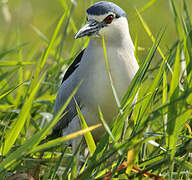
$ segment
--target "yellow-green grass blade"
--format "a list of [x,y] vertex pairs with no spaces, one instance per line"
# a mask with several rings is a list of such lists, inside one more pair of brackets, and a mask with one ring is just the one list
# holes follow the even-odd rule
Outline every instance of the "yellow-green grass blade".
[[105,128],[105,129],[111,138],[113,142],[114,140],[115,142],[115,139],[107,123],[105,122],[102,111],[99,105],[98,107],[100,119],[102,123]]
[[[68,9],[70,9],[67,4],[65,0],[59,0],[60,2],[60,3],[64,9],[67,14],[68,18],[70,15],[70,10]],[[73,19],[71,17],[70,22],[71,26],[74,33],[76,33],[78,30]]]
[[156,0],[152,0],[150,1],[143,7],[139,10],[140,14],[147,10],[149,8],[155,3],[156,3]]
[[109,136],[107,132],[104,137],[98,142],[95,152],[91,158],[89,162],[88,160],[88,166],[94,163],[94,161],[98,160],[98,159],[102,158],[103,153],[105,149],[109,143]]
[[[18,70],[18,67],[14,68],[5,72],[1,74],[0,75],[0,82],[1,82],[7,78],[7,77],[11,75]],[[0,86],[1,90],[1,94],[3,90]]]
[[121,106],[123,107],[123,111],[127,106],[127,105],[132,103],[134,98],[135,98],[137,92],[138,92],[140,84],[141,84],[149,67],[156,52],[156,51],[161,39],[161,37],[158,37],[154,43],[147,56],[147,57],[144,62],[139,69],[131,82],[126,93],[125,94],[121,102]]
[[28,92],[31,93],[32,90],[34,89],[35,85],[37,82],[40,75],[41,71],[43,68],[47,60],[49,55],[53,48],[53,46],[56,40],[60,30],[63,22],[66,16],[66,14],[65,12],[59,20],[59,22],[58,22],[54,32],[48,45],[48,46],[45,51],[41,56],[40,61],[37,62],[36,68],[35,72],[33,76],[33,80],[32,80],[30,88]]
[[[189,88],[192,88],[192,30],[185,39],[184,42],[184,49],[185,63],[187,76],[187,80]],[[188,98],[187,100],[188,104],[192,105],[192,93]]]
[[79,173],[81,174],[86,168],[88,160],[89,160],[89,157],[87,157],[86,160],[83,165]]
[[[66,114],[64,113],[68,113],[67,112],[63,113],[66,108],[70,102],[73,97],[74,99],[74,96],[79,88],[82,82],[83,81],[81,81],[74,90],[68,98],[66,102],[65,102],[63,106],[55,116],[51,122],[44,128],[43,129],[40,133],[41,133],[40,137],[42,137],[47,134],[47,133],[56,123],[59,119],[62,119],[60,118]],[[39,141],[40,143],[40,140]]]
[[[103,138],[102,139],[103,142],[100,142],[94,154],[94,155],[91,160],[88,164],[88,169],[83,172],[82,174],[82,178],[80,174],[80,176],[83,180],[83,177],[86,177],[87,173],[87,171],[91,171],[97,166],[99,166],[100,162],[98,161],[107,161],[106,159],[112,156],[113,152],[114,154],[113,148],[115,148],[116,149],[115,152],[122,152],[119,154],[124,154],[128,151],[134,146],[135,148],[136,144],[135,144],[136,142],[138,146],[141,142],[144,142],[140,137],[138,142],[138,136],[142,135],[144,131],[142,128],[142,130],[138,132],[139,133],[133,135],[130,139],[126,141],[128,143],[117,143],[113,144],[112,148],[108,149],[110,150],[104,149],[103,144],[104,143],[106,144],[106,142],[109,143],[108,140],[108,138],[106,136]],[[117,150],[116,147],[120,147],[120,145],[123,149],[120,148],[118,149]],[[123,142],[125,142],[124,140]],[[128,145],[125,145],[126,144]]]
[[[95,142],[91,133],[92,132],[88,132],[84,134],[85,139],[88,146],[89,150],[92,156],[94,154],[96,147]],[[81,112],[81,111],[77,103],[76,104],[76,108],[80,121],[82,130],[86,129],[88,128],[85,118],[84,118],[82,113]]]
[[64,47],[64,43],[66,39],[68,30],[70,29],[70,21],[72,18],[73,13],[75,8],[75,6],[73,3],[70,10],[70,14],[71,15],[67,16],[66,20],[67,18],[64,30],[62,34],[60,42],[57,48],[56,58],[58,63],[59,63],[62,56]]
[[137,61],[139,65],[140,65],[138,53],[139,53],[138,46],[138,34],[135,38],[134,45],[135,49],[134,54]]
[[20,44],[12,48],[5,50],[7,51],[0,52],[0,59],[1,59],[5,56],[9,54],[17,51],[24,46],[28,45],[30,43],[24,43]]
[[140,114],[143,115],[139,118],[141,118],[139,121],[141,120],[141,127],[143,127],[143,126],[142,122],[146,122],[145,121],[147,117],[152,104],[151,101],[158,88],[160,84],[159,84],[163,75],[163,71],[164,73],[166,59],[165,58],[161,65],[158,72],[149,89],[148,88],[149,95],[143,100],[141,109]]
[[22,85],[24,85],[22,84],[24,83],[20,84],[13,88],[7,91],[0,95],[0,99],[2,99],[8,95]]
[[65,153],[67,149],[67,146],[66,146],[62,148],[62,152],[58,160],[57,161],[55,166],[53,170],[51,171],[53,171],[51,175],[51,178],[49,179],[54,180],[56,178],[57,174],[58,171],[60,166],[62,166],[62,161]]
[[176,27],[177,32],[179,37],[180,37],[181,41],[184,37],[184,33],[181,22],[180,17],[176,9],[176,8],[175,4],[173,0],[169,0],[169,2],[172,12]]
[[183,160],[183,158],[176,157],[174,160],[176,163],[183,167],[184,167],[189,170],[192,171],[192,164],[189,162]]
[[[168,122],[167,126],[168,144],[170,150],[171,148],[172,152],[171,159],[173,159],[175,153],[177,140],[177,134],[176,123],[178,119],[177,116],[179,109],[178,111],[178,106],[176,102],[168,107]],[[177,50],[175,62],[173,75],[172,78],[170,87],[169,100],[170,101],[174,100],[178,95],[179,89],[178,90],[180,78],[180,73],[181,69],[180,64],[180,45],[178,45]]]
[[[191,95],[187,98],[187,102],[190,104],[188,105],[192,105],[192,94],[190,94]],[[192,88],[192,81],[190,85]]]
[[187,76],[187,80],[189,84],[190,84],[190,83],[192,80],[192,32],[191,32],[185,37],[184,42],[184,49],[183,47],[184,51],[185,63]]
[[73,133],[66,136],[61,137],[54,140],[52,140],[48,142],[38,146],[34,147],[29,153],[32,153],[44,150],[45,149],[51,148],[59,145],[65,142],[78,137],[86,134],[93,130],[102,126],[101,122],[100,124],[98,124],[93,126],[87,127],[83,129]]
[[[168,91],[167,82],[167,76],[165,71],[163,74],[163,90],[162,103],[163,105],[167,103],[168,99],[168,94],[167,96]],[[167,126],[167,110],[169,109],[165,108],[163,110],[164,127],[164,131],[166,132]],[[168,138],[166,135],[166,143],[168,146]]]
[[184,19],[187,31],[188,34],[192,29],[191,18],[190,14],[188,10],[188,7],[186,3],[186,0],[183,0],[183,4],[184,14]]
[[[146,32],[154,44],[155,40],[155,39],[152,33],[147,24],[142,17],[138,10],[136,10],[138,16]],[[158,46],[157,48],[160,54],[164,61],[166,59],[164,54],[160,47]],[[167,67],[169,68],[169,69],[172,74],[172,70],[170,66],[166,60]]]
[[52,95],[44,95],[39,97],[34,100],[37,102],[45,101],[49,101],[53,102],[56,98],[56,94]]
[[[136,95],[138,92],[140,86],[143,81],[143,80],[148,69],[150,64],[151,64],[152,60],[157,49],[159,43],[161,39],[161,37],[159,37],[153,45],[145,61],[136,74],[129,87],[121,103],[124,110],[126,110],[123,114],[128,116],[128,113],[130,113],[133,107],[132,106],[133,100],[134,100]],[[113,128],[113,132],[118,132],[118,127],[123,127],[121,126],[123,125],[118,123],[122,123],[117,117],[115,125]],[[142,100],[141,103],[138,103],[141,105],[136,105],[136,110],[139,114],[140,110],[140,106],[143,108],[143,103],[147,101]],[[150,94],[144,98],[147,99],[147,97],[149,102],[150,96],[151,98],[154,92],[150,91],[149,90]],[[139,120],[136,114],[135,118]],[[126,117],[124,116],[123,118],[125,119]],[[156,88],[153,90],[156,91]],[[146,104],[145,107],[147,106],[148,107]],[[121,116],[120,118],[122,118]],[[143,119],[144,121],[144,118]]]
[[2,104],[4,105],[0,105],[0,110],[4,111],[8,111],[6,110],[10,109],[14,107],[14,105]]
[[170,91],[170,97],[173,95],[176,90],[176,89],[178,86],[180,79],[180,73],[181,69],[180,62],[180,45],[178,45],[177,49],[176,58],[175,56],[175,61],[174,70],[171,82]]
[[43,138],[47,135],[47,134],[59,120],[61,117],[61,115],[68,105],[69,103],[76,93],[78,89],[81,84],[81,81],[77,87],[76,87],[67,100],[63,106],[60,110],[51,121],[48,125],[47,125],[41,130],[25,142],[23,145],[13,152],[9,154],[6,157],[3,162],[0,163],[0,172],[7,168],[12,164],[16,162],[16,160],[22,157],[24,153],[29,153],[29,151],[33,151],[33,150],[41,140]]
[[121,113],[122,113],[121,104],[116,90],[114,84],[111,74],[108,62],[107,53],[105,41],[104,36],[102,36],[103,46],[104,54],[105,58],[105,62],[108,74],[110,81],[111,86],[113,93],[115,99],[118,107]]
[[0,67],[13,67],[17,66],[20,67],[28,65],[32,65],[36,63],[34,62],[29,62],[21,61],[23,62],[13,61],[2,61],[4,60],[0,61]]
[[[161,154],[141,163],[140,166],[145,167],[147,167],[145,172],[149,172],[151,170],[149,169],[154,169],[155,166],[163,166],[167,167],[167,166],[170,161],[170,155],[166,156],[166,155],[167,154],[163,153]],[[174,160],[179,165],[186,168],[187,169],[191,170],[191,165],[189,165],[189,163],[184,160],[186,158],[183,158],[175,157]],[[183,149],[180,151],[178,149],[177,156],[180,156],[182,153],[184,147],[180,147]],[[143,175],[143,172],[142,173]]]
[[177,135],[179,135],[183,129],[184,129],[186,124],[191,118],[192,112],[192,110],[189,106],[188,110],[187,108],[184,113],[183,112],[181,116],[180,114],[177,118],[176,125],[176,131]]
[[[22,85],[18,90],[16,100],[16,105],[18,106],[20,102],[20,98],[24,96],[23,91],[24,93],[24,88]],[[19,67],[18,78],[19,84],[23,84],[21,83],[24,82],[24,71],[23,66],[21,66]],[[18,56],[18,63],[21,64],[22,64],[23,60],[22,49],[22,47],[18,49],[18,54],[17,52]],[[17,45],[21,44],[20,39],[20,31],[21,30],[17,29]]]
[[[38,90],[43,79],[45,75],[40,79],[40,80],[33,91],[32,92],[28,99],[25,102],[18,117],[15,121],[11,126],[11,129],[6,130],[5,141],[4,145],[3,146],[3,150],[1,146],[1,151],[3,155],[7,154],[8,152],[11,148],[15,142],[21,131],[26,121],[30,114],[31,106],[32,108],[33,101]],[[14,123],[14,127],[13,125]]]
[[4,98],[6,96],[15,90],[18,86],[16,88],[9,90],[6,92],[0,95],[0,99]]
[[136,144],[135,143],[135,137],[137,140],[137,136],[143,133],[143,131],[140,132],[135,136],[128,140],[123,143],[116,144],[105,152],[102,157],[98,159],[94,159],[94,160],[90,162],[90,165],[88,162],[88,166],[86,170],[76,178],[79,180],[83,180],[87,178],[89,173],[93,171],[96,167],[100,167],[101,164],[105,162],[116,153],[119,151],[122,151],[124,153],[128,151],[134,147],[137,146],[142,143],[146,142],[151,139],[150,138],[142,139],[138,140]]
[[[112,89],[113,95],[115,99],[117,106],[121,115],[123,116],[123,111],[121,105],[121,103],[116,90],[115,87],[111,74],[108,62],[107,51],[104,36],[102,38],[103,43],[103,47],[105,60],[106,67],[108,74],[110,82],[111,87]],[[122,134],[122,130],[124,124],[126,119],[126,117],[124,118],[119,118],[121,119],[120,123],[121,121],[121,125],[116,130],[119,132],[121,131],[121,133],[119,133],[117,134]],[[116,139],[112,134],[109,128],[106,127],[108,127],[106,123],[105,125],[105,121],[103,121],[104,125],[105,126],[107,131],[112,138],[113,142]],[[100,110],[100,115],[102,115],[101,111]],[[120,128],[121,126],[122,128]],[[102,118],[101,119],[102,121]],[[118,137],[117,138],[118,140]]]
[[43,57],[41,60],[41,68],[43,68],[47,59],[52,48],[59,32],[60,30],[66,15],[66,13],[64,13],[60,19],[56,27],[52,37],[47,48]]
[[[167,60],[164,60],[161,65],[157,74],[154,80],[153,81],[152,86],[151,84],[149,89],[148,87],[147,93],[148,92],[147,96],[141,101],[142,102],[137,104],[139,105],[136,105],[137,110],[136,119],[137,121],[135,125],[136,125],[142,129],[147,127],[146,125],[147,119],[149,112],[151,109],[151,107],[153,100],[152,100],[154,95],[158,89],[158,87],[160,84],[161,80],[165,67],[165,61]],[[139,152],[140,146],[138,146],[133,150],[134,154],[130,164],[133,165],[137,160],[135,153],[137,154]],[[127,172],[130,172],[132,166],[128,166]],[[138,136],[136,140],[139,141],[137,140],[141,139],[141,136]]]
[[31,27],[39,37],[47,43],[49,43],[49,39],[36,27],[33,25],[31,25]]

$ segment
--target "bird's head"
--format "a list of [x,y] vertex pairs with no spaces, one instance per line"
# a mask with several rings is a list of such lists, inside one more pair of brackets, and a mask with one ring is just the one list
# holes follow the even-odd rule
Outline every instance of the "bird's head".
[[76,39],[79,38],[83,37],[88,36],[95,38],[100,38],[103,36],[107,39],[109,40],[123,38],[128,29],[128,25],[127,21],[126,14],[123,9],[122,9],[114,3],[105,1],[101,1],[96,3],[87,9],[87,24],[82,27],[77,33],[75,36]]

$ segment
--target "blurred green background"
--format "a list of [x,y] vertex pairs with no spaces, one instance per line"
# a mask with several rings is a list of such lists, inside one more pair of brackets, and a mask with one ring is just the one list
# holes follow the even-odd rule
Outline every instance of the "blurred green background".
[[[16,37],[15,39],[17,29],[19,29],[21,42],[29,42],[28,48],[31,49],[34,43],[35,43],[39,40],[39,36],[35,33],[32,27],[33,26],[39,29],[42,33],[46,35],[48,39],[51,35],[55,27],[55,25],[59,17],[63,14],[64,10],[62,3],[66,1],[69,8],[71,5],[71,1],[57,0],[1,0],[0,33],[0,44],[1,50],[11,47],[15,45]],[[163,28],[166,28],[165,34],[162,41],[161,46],[162,49],[165,50],[176,40],[176,31],[168,0],[117,0],[112,0],[126,11],[128,17],[130,30],[133,42],[137,36],[138,42],[138,46],[146,49],[150,48],[152,43],[150,39],[146,33],[139,20],[136,13],[136,9],[140,10],[144,7],[149,3],[153,4],[148,8],[144,9],[142,13],[143,18],[149,26],[154,36]],[[76,0],[77,4],[73,12],[72,17],[78,29],[84,23],[86,14],[86,10],[92,3],[97,1],[83,0]],[[69,27],[68,32],[68,43],[63,46],[69,50],[74,42],[74,32]],[[181,0],[176,0],[179,10],[183,8],[178,5],[181,3]],[[68,51],[63,51],[65,58],[69,58],[69,54],[65,53]],[[188,1],[188,8],[192,9],[191,5]],[[23,54],[27,53],[27,51]]]

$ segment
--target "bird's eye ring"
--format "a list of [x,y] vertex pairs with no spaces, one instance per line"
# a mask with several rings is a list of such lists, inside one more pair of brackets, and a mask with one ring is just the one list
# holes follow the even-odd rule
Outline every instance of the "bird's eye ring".
[[104,19],[104,22],[107,24],[109,24],[113,21],[114,17],[113,15],[110,15],[108,16]]

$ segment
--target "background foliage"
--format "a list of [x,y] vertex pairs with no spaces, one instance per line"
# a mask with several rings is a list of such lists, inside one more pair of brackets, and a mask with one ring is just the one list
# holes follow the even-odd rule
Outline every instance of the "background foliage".
[[[101,123],[93,127],[86,128],[86,123],[79,110],[83,126],[83,130],[75,134],[49,141],[42,145],[38,144],[50,133],[53,126],[58,120],[59,114],[53,118],[53,108],[56,95],[64,72],[80,50],[87,45],[88,39],[73,40],[74,35],[85,22],[85,11],[94,1],[84,1],[78,0],[76,5],[69,0],[62,0],[54,1],[48,0],[34,1],[18,0],[11,1],[1,0],[0,33],[0,151],[0,178],[5,179],[18,176],[23,177],[27,175],[35,178],[50,179],[66,179],[72,177],[79,179],[102,179],[109,171],[112,178],[139,178],[149,172],[148,176],[163,177],[167,179],[191,179],[191,153],[192,146],[191,142],[192,84],[192,32],[191,17],[192,3],[188,0],[183,1],[175,0],[156,0],[130,1],[126,0],[113,1],[123,8],[127,13],[131,35],[136,47],[136,55],[140,65],[140,69],[128,90],[121,104],[123,113],[118,114],[111,125],[107,125],[102,117],[102,109],[100,110],[101,122],[106,128],[107,133],[96,146],[87,132],[101,125]],[[86,133],[86,140],[93,156],[81,157],[82,166],[81,171],[77,170],[75,156],[71,156],[71,149],[61,145],[67,140]],[[132,102],[138,89],[140,89],[138,100],[132,117],[129,123],[128,129],[124,138],[122,138],[122,130],[126,117],[132,110]],[[134,164],[143,169],[131,169]],[[78,86],[69,99],[77,92]],[[40,153],[45,150],[44,155]],[[64,110],[68,102],[65,103]]]

